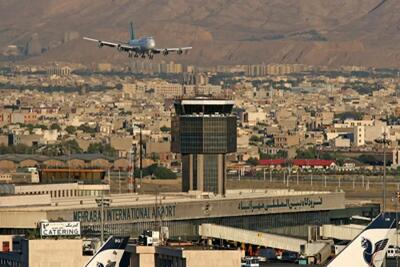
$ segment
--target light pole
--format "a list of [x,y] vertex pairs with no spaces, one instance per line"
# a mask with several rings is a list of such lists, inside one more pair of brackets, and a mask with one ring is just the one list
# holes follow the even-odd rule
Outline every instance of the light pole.
[[386,188],[386,146],[388,142],[387,137],[386,129],[385,128],[383,135],[383,137],[384,138],[375,140],[378,143],[382,143],[383,145],[383,184],[383,200],[382,211],[385,212],[386,210],[386,193],[387,189]]
[[396,224],[396,242],[395,253],[396,263],[396,267],[399,267],[398,254],[397,256],[398,246],[398,223],[399,225],[398,216],[398,206],[400,198],[400,191],[398,191],[394,193],[392,197],[392,203],[394,200],[395,204],[395,212],[396,220],[395,218]]
[[104,207],[109,207],[111,202],[109,198],[104,198],[104,192],[102,192],[101,198],[95,200],[97,204],[97,205],[100,209],[101,230],[101,245],[103,244],[104,240]]
[[[396,248],[395,250],[397,253],[398,249],[398,245],[399,247],[398,240],[398,223],[399,225],[398,216],[398,205],[400,198],[400,192],[398,191],[396,192],[395,201],[396,201],[395,203],[396,221]],[[399,258],[396,252],[396,267],[399,267]]]
[[140,162],[139,160],[140,176],[140,186],[142,186],[142,181],[143,171],[142,167],[143,169],[143,156],[142,152],[143,154],[142,148],[143,150],[142,145],[143,147],[142,140],[142,127],[144,126],[140,125],[140,129],[139,142],[139,155],[140,159],[139,157]]
[[387,144],[386,135],[386,130],[383,135],[383,144],[384,162],[383,179],[383,188],[384,186],[383,195],[384,198],[383,203],[383,211],[387,210],[386,209],[386,142]]

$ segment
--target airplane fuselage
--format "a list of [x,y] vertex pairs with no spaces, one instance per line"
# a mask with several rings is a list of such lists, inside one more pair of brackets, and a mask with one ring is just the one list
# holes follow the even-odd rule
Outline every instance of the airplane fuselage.
[[142,37],[144,38],[134,39],[129,41],[128,44],[134,47],[137,47],[138,50],[143,53],[151,50],[155,48],[156,47],[154,38],[152,37]]

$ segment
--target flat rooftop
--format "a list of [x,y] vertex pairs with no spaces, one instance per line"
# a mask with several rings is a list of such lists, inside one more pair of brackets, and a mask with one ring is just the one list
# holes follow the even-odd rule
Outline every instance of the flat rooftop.
[[181,99],[175,101],[174,104],[177,115],[201,114],[227,114],[231,113],[235,102],[232,100],[221,99],[199,98],[195,98],[193,99],[185,99],[181,100]]
[[[244,190],[228,190],[226,196],[220,196],[209,193],[192,192],[186,193],[179,192],[175,193],[143,194],[132,193],[128,194],[112,194],[104,197],[110,200],[110,207],[138,206],[149,205],[154,205],[156,199],[164,205],[171,204],[198,202],[213,202],[235,200],[248,200],[264,198],[301,197],[317,197],[335,194],[345,194],[342,192],[316,191],[299,191],[274,189],[260,190],[242,189]],[[0,211],[49,211],[81,209],[89,209],[98,208],[96,200],[101,197],[85,196],[75,197],[53,199],[47,198],[47,201],[39,201],[37,206],[26,206],[23,201],[16,201],[15,205],[1,208]],[[22,196],[17,195],[13,196],[7,196],[7,199],[16,198],[14,199],[25,198],[27,202],[29,198],[43,198],[44,195],[24,195]]]

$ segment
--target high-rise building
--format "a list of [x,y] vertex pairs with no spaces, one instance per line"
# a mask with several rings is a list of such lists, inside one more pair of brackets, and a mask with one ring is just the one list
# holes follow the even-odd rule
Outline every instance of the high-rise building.
[[236,117],[231,113],[235,101],[208,98],[204,97],[197,97],[192,99],[180,99],[175,101],[175,109],[176,113],[172,119],[172,151],[176,153],[181,153],[182,157],[182,191],[186,192],[194,190],[198,191],[211,192],[217,194],[224,195],[226,188],[226,176],[225,159],[227,153],[231,153],[236,151],[237,134]]

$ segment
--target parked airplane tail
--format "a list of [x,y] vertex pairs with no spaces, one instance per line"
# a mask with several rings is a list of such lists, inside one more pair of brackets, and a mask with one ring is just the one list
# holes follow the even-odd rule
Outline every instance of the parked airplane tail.
[[133,24],[134,23],[130,22],[130,40],[132,40],[136,39],[136,35],[134,29]]
[[384,261],[389,244],[390,239],[395,235],[396,227],[396,217],[395,213],[382,213],[370,223],[365,230],[358,235],[352,242],[329,263],[326,267],[341,267],[345,266],[360,267],[380,267]]
[[128,243],[129,237],[123,237],[111,236],[100,248],[96,253],[84,267],[119,267],[122,258],[126,247]]

